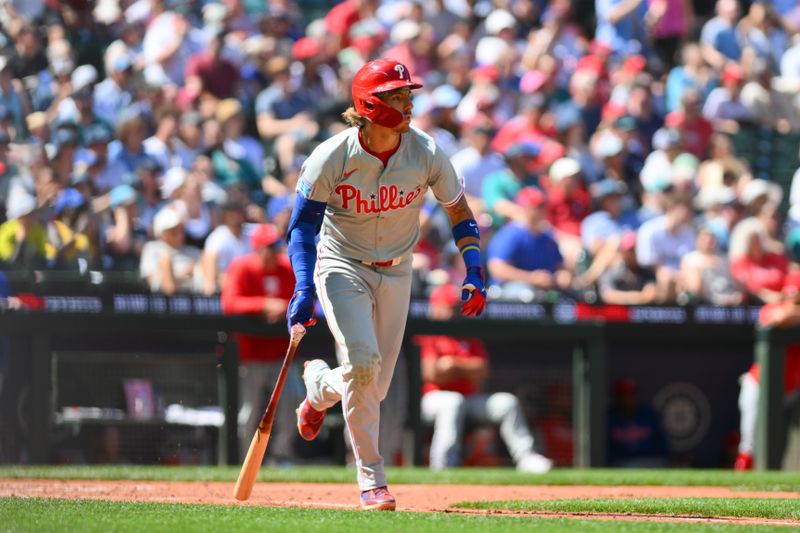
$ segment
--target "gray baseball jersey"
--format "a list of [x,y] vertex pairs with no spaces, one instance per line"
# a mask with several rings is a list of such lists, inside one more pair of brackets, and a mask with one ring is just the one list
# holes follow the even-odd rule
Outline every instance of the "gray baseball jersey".
[[350,128],[325,141],[317,147],[303,165],[297,189],[310,199],[328,204],[321,232],[321,243],[333,254],[363,261],[385,261],[409,255],[419,236],[419,213],[426,191],[430,187],[438,201],[447,206],[455,204],[463,195],[463,186],[446,155],[427,134],[413,127],[402,138],[399,146],[384,168],[382,161],[365,150],[360,141],[357,128]]

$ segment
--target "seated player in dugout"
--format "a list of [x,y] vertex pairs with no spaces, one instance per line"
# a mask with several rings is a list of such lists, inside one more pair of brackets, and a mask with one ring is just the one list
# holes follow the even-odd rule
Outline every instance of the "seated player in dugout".
[[469,317],[481,314],[486,302],[478,226],[464,196],[464,188],[447,156],[426,133],[410,125],[413,107],[410,92],[423,86],[414,82],[406,66],[389,58],[367,62],[355,75],[351,86],[354,105],[342,115],[350,127],[320,144],[303,164],[297,187],[297,197],[288,229],[289,253],[297,282],[287,315],[290,329],[314,325],[314,302],[317,291],[332,335],[342,350],[341,366],[332,369],[320,358],[307,363],[303,377],[306,387],[306,398],[298,408],[298,429],[303,439],[312,440],[319,433],[326,410],[341,402],[346,425],[353,444],[362,510],[394,510],[397,502],[388,489],[384,463],[379,450],[380,403],[385,400],[402,343],[409,308],[412,274],[412,250],[419,237],[421,206],[429,188],[448,215],[456,245],[461,253],[467,272],[462,288],[462,314]]
[[[423,381],[421,407],[423,421],[434,426],[430,452],[430,468],[437,470],[461,465],[463,461],[461,446],[466,423],[499,424],[500,435],[519,472],[544,473],[551,469],[553,461],[534,451],[534,440],[517,396],[507,392],[483,393],[481,388],[489,373],[489,362],[485,344],[478,338],[457,338],[441,335],[419,335],[413,339],[419,346]],[[449,320],[453,318],[460,300],[457,287],[446,284],[435,289],[429,299],[429,317],[433,320]]]

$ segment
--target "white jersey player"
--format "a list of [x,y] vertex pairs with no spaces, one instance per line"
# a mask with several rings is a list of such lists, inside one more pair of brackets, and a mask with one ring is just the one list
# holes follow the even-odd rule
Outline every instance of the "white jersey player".
[[[389,492],[378,442],[380,403],[387,393],[404,334],[410,296],[412,249],[419,236],[419,212],[429,187],[450,217],[454,238],[468,269],[462,289],[462,315],[475,316],[482,312],[486,302],[478,227],[463,195],[463,187],[447,157],[428,135],[410,126],[412,111],[411,91],[422,86],[413,82],[406,67],[393,59],[381,59],[367,63],[355,75],[352,85],[354,105],[342,115],[351,127],[329,139],[316,148],[303,165],[297,189],[298,195],[288,230],[289,251],[296,278],[295,292],[287,311],[289,326],[297,324],[312,326],[315,288],[331,331],[343,354],[341,366],[332,369],[322,360],[307,362],[304,375],[308,395],[297,410],[299,431],[307,441],[317,436],[326,410],[341,400],[346,426],[354,446],[362,509],[394,510],[396,501]],[[321,234],[315,247],[315,234]]]

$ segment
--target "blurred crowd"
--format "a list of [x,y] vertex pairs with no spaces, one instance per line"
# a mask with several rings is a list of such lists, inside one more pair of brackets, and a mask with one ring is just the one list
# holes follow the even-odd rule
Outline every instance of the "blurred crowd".
[[[413,125],[430,134],[453,161],[482,230],[491,297],[527,301],[551,301],[563,295],[617,304],[706,302],[725,305],[778,301],[786,274],[800,266],[800,173],[785,183],[756,171],[736,147],[744,132],[767,132],[790,143],[789,165],[797,165],[800,131],[800,6],[796,1],[584,0],[305,0],[8,0],[0,6],[0,264],[1,268],[135,272],[151,291],[218,294],[229,262],[250,250],[250,229],[266,222],[285,232],[303,160],[317,144],[346,127],[340,115],[350,103],[350,80],[359,67],[372,58],[391,57],[403,62],[424,88],[415,92]],[[423,208],[421,238],[414,257],[416,296],[462,276],[446,215],[431,197]]]

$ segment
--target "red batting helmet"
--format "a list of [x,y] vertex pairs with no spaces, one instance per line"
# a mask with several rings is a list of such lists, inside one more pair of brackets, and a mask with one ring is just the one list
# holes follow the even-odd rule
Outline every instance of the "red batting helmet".
[[400,124],[403,120],[402,114],[380,100],[377,94],[401,88],[420,89],[423,85],[412,82],[410,73],[404,65],[393,59],[378,59],[365,64],[355,75],[352,84],[352,95],[356,111],[360,115],[381,126],[392,128]]

